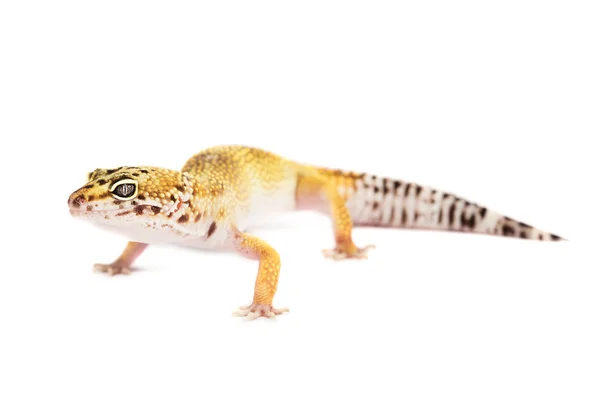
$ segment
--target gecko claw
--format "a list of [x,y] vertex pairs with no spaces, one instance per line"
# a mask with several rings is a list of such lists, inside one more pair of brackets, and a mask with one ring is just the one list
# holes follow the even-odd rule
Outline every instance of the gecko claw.
[[276,315],[279,315],[286,312],[290,312],[288,308],[284,308],[276,309],[270,305],[260,304],[254,304],[254,303],[248,306],[241,306],[231,314],[237,317],[246,317],[250,320],[256,319],[262,316],[267,318],[274,319]]

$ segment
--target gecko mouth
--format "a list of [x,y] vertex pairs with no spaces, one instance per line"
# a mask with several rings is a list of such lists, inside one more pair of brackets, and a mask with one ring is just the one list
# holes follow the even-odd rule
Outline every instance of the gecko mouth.
[[126,215],[130,213],[134,210],[134,207],[130,207],[126,208],[113,210],[92,209],[86,208],[80,209],[74,208],[70,208],[70,213],[73,217],[90,216],[101,216],[105,215],[110,216],[122,216]]

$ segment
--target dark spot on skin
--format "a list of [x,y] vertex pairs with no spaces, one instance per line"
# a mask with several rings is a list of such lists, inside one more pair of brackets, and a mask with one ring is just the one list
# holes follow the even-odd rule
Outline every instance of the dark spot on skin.
[[207,239],[211,237],[214,233],[216,231],[216,227],[217,227],[215,222],[213,221],[211,224],[207,233]]
[[409,191],[411,186],[410,182],[409,184],[405,185],[404,192],[404,197],[407,197]]
[[447,194],[449,193],[444,193],[443,198],[444,200],[452,196],[453,195]]
[[138,177],[140,174],[136,172],[132,174],[133,176]]
[[115,168],[117,169],[112,169],[106,170],[106,174],[109,175],[114,173],[122,169],[123,168]]
[[197,222],[201,219],[202,214],[200,213],[199,212],[196,216],[194,221]]
[[189,220],[189,216],[186,214],[182,215],[177,221],[179,223],[185,223]]
[[416,196],[418,197],[420,194],[423,188],[422,186],[418,185],[416,185]]
[[172,195],[170,197],[171,201],[175,202],[177,200],[174,194],[170,194]]
[[99,185],[105,185],[107,182],[108,181],[104,179],[100,179],[98,182]]
[[376,200],[373,205],[373,210],[376,211],[378,209],[379,205],[379,204]]
[[144,200],[146,199],[145,196],[140,194],[140,195],[137,196],[139,200],[145,201]]
[[178,185],[175,187],[178,191],[183,192],[184,192],[184,189],[182,185]]
[[122,203],[122,201],[116,199],[112,202],[116,205],[118,205]]
[[88,184],[84,186],[83,185],[82,189],[89,189],[94,187],[94,184]]
[[482,220],[483,219],[484,219],[487,212],[487,208],[484,207],[479,209],[479,214]]
[[175,207],[175,212],[179,211],[179,210],[183,204],[184,203],[179,202],[178,204],[177,202],[177,207]]
[[131,201],[131,205],[136,206],[137,204],[137,202],[135,201]]
[[406,209],[403,208],[402,210],[401,225],[405,225],[407,221],[407,214]]
[[374,189],[374,193],[378,193],[380,189],[379,187],[375,186]]
[[456,206],[456,202],[454,201],[451,205],[449,209],[449,226],[452,226],[454,221],[454,217]]
[[521,231],[520,233],[520,237],[524,239],[528,238],[527,237],[526,233],[525,231]]
[[146,174],[150,173],[149,172],[149,171],[145,169],[141,169],[140,172]]
[[563,239],[559,236],[554,234],[551,234],[551,239],[555,241],[559,241]]
[[423,214],[418,210],[415,210],[414,214],[413,223],[413,224],[417,225],[420,218]]
[[394,190],[393,188],[394,193],[396,193],[398,189],[402,184],[402,182],[400,181],[394,181]]
[[154,215],[158,214],[161,210],[161,207],[157,206],[151,206],[151,210],[154,214]]
[[92,211],[93,210],[93,206],[91,205],[89,205],[86,207],[87,211]]
[[520,221],[519,226],[525,228],[530,229],[533,227],[529,225],[521,222]]
[[514,236],[515,232],[515,230],[510,226],[506,224],[502,226],[502,234],[505,236]]
[[111,194],[107,192],[106,192],[104,193],[103,193],[99,195],[98,194],[98,199],[103,199],[111,196]]
[[387,178],[384,178],[383,181],[383,192],[384,196],[388,194],[389,190],[388,186],[388,182]]
[[475,215],[473,214],[468,218],[467,219],[465,209],[463,209],[463,211],[461,215],[461,225],[470,229],[473,229],[475,225]]
[[145,206],[143,205],[139,205],[134,207],[134,210],[137,215],[143,215],[144,210]]
[[88,201],[93,201],[95,200],[95,196],[93,195],[89,195],[88,197]]
[[122,216],[130,214],[132,212],[129,210],[127,211],[121,212],[115,215],[118,216]]
[[467,225],[470,229],[474,229],[475,225],[475,214],[472,214],[469,220]]

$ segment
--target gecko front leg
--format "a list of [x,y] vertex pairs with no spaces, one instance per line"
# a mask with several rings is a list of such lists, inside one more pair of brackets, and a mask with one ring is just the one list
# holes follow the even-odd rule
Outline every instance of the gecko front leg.
[[275,309],[272,305],[272,301],[277,289],[278,280],[280,268],[280,258],[277,252],[270,246],[262,240],[233,228],[234,230],[232,237],[234,248],[241,254],[249,258],[254,259],[259,261],[259,268],[255,284],[255,288],[253,302],[248,306],[242,306],[232,314],[235,316],[246,316],[251,319],[255,319],[261,316],[271,318],[288,311],[288,308]]
[[123,274],[131,274],[131,265],[147,247],[149,244],[137,242],[129,242],[121,255],[111,264],[94,264],[94,270],[102,272],[110,274],[108,275]]

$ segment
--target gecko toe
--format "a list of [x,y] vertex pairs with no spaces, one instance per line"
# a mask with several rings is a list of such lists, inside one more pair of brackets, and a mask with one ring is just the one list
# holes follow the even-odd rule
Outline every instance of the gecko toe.
[[256,319],[260,317],[265,317],[270,319],[274,319],[278,315],[289,312],[289,308],[282,308],[278,309],[266,304],[253,304],[252,305],[239,307],[238,310],[234,311],[232,315],[238,317],[246,317],[250,320]]
[[109,276],[113,276],[119,274],[128,275],[132,272],[130,268],[126,266],[122,266],[117,264],[94,264],[94,271],[105,273],[109,275]]
[[362,248],[358,248],[356,247],[348,249],[340,247],[337,247],[333,249],[327,249],[323,250],[324,257],[330,258],[337,261],[338,260],[349,259],[353,258],[358,259],[368,259],[368,254],[367,256],[368,251],[375,248],[375,245],[369,245]]

